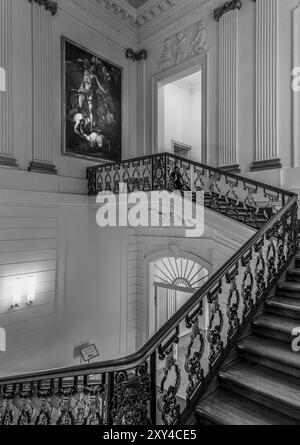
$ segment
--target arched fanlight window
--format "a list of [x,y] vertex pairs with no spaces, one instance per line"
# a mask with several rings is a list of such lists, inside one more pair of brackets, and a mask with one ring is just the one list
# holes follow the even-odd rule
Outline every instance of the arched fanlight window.
[[197,289],[201,287],[208,278],[208,271],[201,265],[189,259],[170,257],[166,257],[157,261],[154,266],[154,279],[157,284],[161,284],[167,286],[172,286],[193,289]]

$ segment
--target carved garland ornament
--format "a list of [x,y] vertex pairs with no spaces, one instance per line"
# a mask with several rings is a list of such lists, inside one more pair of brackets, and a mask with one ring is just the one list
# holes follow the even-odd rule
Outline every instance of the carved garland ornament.
[[44,6],[46,10],[50,12],[52,16],[56,15],[58,9],[58,5],[57,2],[50,0],[27,0],[31,3],[36,3],[41,6]]

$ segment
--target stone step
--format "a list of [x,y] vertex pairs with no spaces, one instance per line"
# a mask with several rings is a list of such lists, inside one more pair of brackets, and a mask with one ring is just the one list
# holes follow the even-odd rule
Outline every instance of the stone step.
[[232,365],[226,369],[219,372],[219,377],[221,380],[221,385],[227,389],[250,399],[255,402],[261,404],[267,408],[283,413],[300,421],[300,384],[299,379],[293,378],[265,367],[243,360]]
[[293,346],[281,341],[256,335],[251,335],[240,341],[237,346],[238,352],[241,357],[256,363],[284,373],[290,376],[300,378],[300,352],[294,352],[291,347]]
[[300,282],[300,268],[292,268],[288,270],[286,274],[286,277],[289,282]]
[[300,298],[300,283],[287,281],[282,281],[284,282],[279,283],[276,288],[277,292],[276,291],[277,295],[295,298]]
[[296,319],[286,317],[267,313],[264,313],[256,318],[253,322],[253,325],[255,333],[264,336],[283,341],[291,344],[293,337],[292,333],[294,328],[300,327],[300,321]]
[[[292,298],[281,296],[275,296],[265,301],[265,304],[267,312],[284,316],[285,317],[289,317],[300,320],[300,305],[300,299]],[[299,326],[300,324],[299,320]]]
[[297,422],[293,419],[280,414],[248,399],[222,388],[220,388],[215,392],[199,404],[196,408],[196,414],[199,424],[232,425],[274,425],[297,425]]

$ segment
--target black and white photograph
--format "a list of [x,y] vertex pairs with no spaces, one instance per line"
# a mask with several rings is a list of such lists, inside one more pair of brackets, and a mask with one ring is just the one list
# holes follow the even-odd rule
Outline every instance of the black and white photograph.
[[221,432],[224,441],[222,426],[300,426],[300,0],[0,0],[0,437],[12,425],[18,441],[51,431],[62,435],[61,426],[67,426],[68,441],[81,436],[85,442],[120,441],[133,444],[147,440],[189,440],[201,443],[207,427],[213,428],[210,437]]

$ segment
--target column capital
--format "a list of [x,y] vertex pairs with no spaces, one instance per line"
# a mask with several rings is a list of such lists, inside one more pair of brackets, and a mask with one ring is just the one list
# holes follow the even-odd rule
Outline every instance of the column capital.
[[50,0],[27,0],[31,3],[36,3],[41,6],[44,6],[46,10],[50,12],[52,16],[56,15],[58,9],[58,5],[57,2]]
[[214,10],[214,17],[217,22],[219,22],[223,15],[230,11],[236,10],[236,9],[240,10],[242,6],[242,4],[241,0],[234,0],[224,3],[224,5]]

